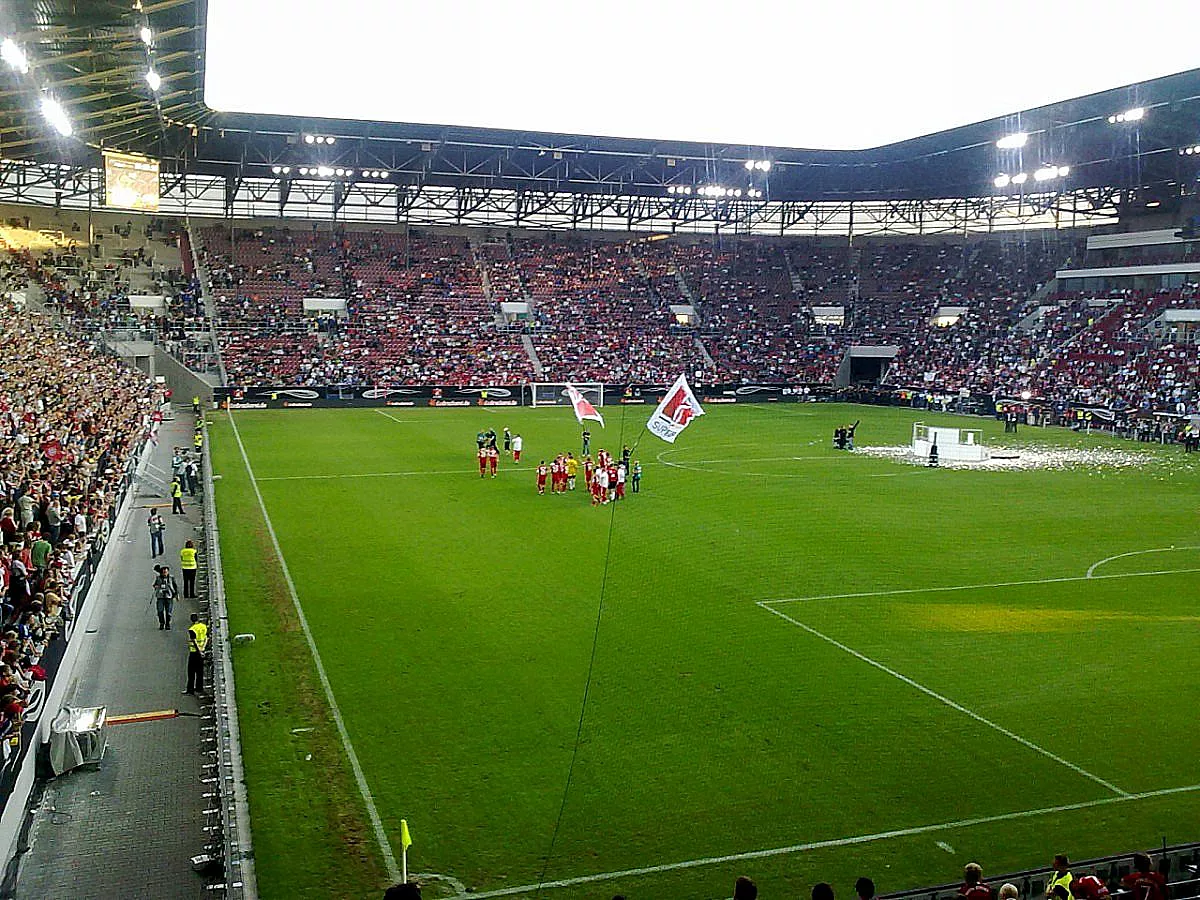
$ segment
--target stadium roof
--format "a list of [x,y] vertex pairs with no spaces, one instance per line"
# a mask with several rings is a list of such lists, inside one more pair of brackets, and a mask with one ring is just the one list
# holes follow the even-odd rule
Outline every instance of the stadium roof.
[[[25,49],[31,66],[27,76],[0,66],[0,152],[4,157],[76,164],[95,163],[100,147],[127,150],[161,158],[164,170],[243,176],[298,175],[301,167],[387,172],[393,183],[659,196],[709,187],[762,192],[765,200],[862,200],[979,197],[997,193],[993,179],[1026,173],[1031,189],[1037,169],[1067,167],[1069,174],[1051,183],[1062,190],[1113,187],[1166,197],[1194,187],[1200,155],[1180,155],[1180,148],[1200,143],[1200,68],[869,150],[821,151],[604,138],[213,112],[203,102],[206,0],[162,0],[144,5],[108,0],[36,0],[6,7],[0,30]],[[41,92],[49,91],[61,101],[75,130],[73,138],[60,138],[37,111]],[[1030,135],[1023,149],[999,150],[994,142],[1016,131]],[[1145,112],[1136,122],[1109,122],[1110,117],[1137,107]],[[144,80],[151,64],[163,81],[156,94]],[[744,168],[748,159],[770,160],[770,171]],[[332,143],[306,143],[309,134],[335,138]],[[149,48],[138,36],[142,26],[152,29]]]

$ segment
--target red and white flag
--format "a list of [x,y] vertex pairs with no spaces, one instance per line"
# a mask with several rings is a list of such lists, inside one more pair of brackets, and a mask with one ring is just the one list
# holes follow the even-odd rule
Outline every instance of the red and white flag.
[[568,383],[566,387],[568,395],[573,407],[577,420],[581,424],[586,419],[598,421],[603,428],[604,421],[591,402],[587,400],[577,388]]
[[52,462],[56,462],[62,459],[66,455],[57,439],[52,439],[43,442],[40,447],[41,451],[46,458]]
[[648,430],[665,441],[672,443],[694,418],[704,414],[704,410],[688,385],[685,375],[681,374],[668,391],[662,402],[657,407],[647,423]]

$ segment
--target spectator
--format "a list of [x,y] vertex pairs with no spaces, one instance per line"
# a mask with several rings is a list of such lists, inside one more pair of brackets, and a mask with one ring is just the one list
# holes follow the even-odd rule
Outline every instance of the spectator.
[[815,885],[811,892],[811,900],[834,900],[835,896],[831,885],[824,882],[820,882]]
[[420,885],[414,882],[409,882],[395,885],[386,889],[384,896],[384,900],[421,900],[421,892]]
[[861,877],[856,880],[855,887],[856,896],[861,900],[875,900],[876,892],[876,886],[872,879],[868,877]]
[[1019,900],[1020,893],[1018,887],[1012,883],[1006,883],[1000,887],[998,894],[998,900]]
[[746,876],[739,876],[735,881],[733,900],[756,900],[758,894],[758,890],[755,882]]
[[1133,871],[1122,879],[1122,886],[1131,892],[1131,900],[1167,900],[1167,884],[1165,876],[1161,872],[1155,871],[1150,856],[1144,853],[1136,853],[1133,858]]
[[982,867],[977,863],[971,862],[964,867],[964,879],[958,890],[958,894],[968,900],[992,900],[994,893],[993,889],[982,878]]

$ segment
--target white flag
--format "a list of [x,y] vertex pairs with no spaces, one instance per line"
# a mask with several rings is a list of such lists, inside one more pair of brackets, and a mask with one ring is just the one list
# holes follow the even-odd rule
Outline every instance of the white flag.
[[681,374],[669,390],[648,421],[647,426],[649,431],[667,442],[674,443],[677,437],[696,416],[704,415],[704,411],[687,383],[685,374]]
[[600,426],[604,428],[604,421],[602,417],[596,410],[592,403],[590,403],[574,385],[567,383],[566,388],[578,422],[582,425],[583,419],[591,419],[599,422]]

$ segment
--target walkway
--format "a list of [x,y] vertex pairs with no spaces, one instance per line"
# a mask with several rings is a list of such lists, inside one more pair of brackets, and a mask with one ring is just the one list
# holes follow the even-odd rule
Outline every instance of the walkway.
[[[164,900],[212,896],[202,877],[191,870],[190,858],[205,850],[205,757],[201,752],[201,706],[195,697],[180,695],[185,682],[186,630],[190,612],[198,611],[197,600],[177,601],[173,631],[159,631],[150,590],[155,562],[167,562],[183,590],[178,561],[184,541],[200,537],[200,505],[185,496],[186,516],[172,516],[161,486],[147,482],[133,496],[134,509],[126,534],[114,533],[108,552],[119,554],[106,590],[89,598],[92,614],[81,653],[78,679],[68,689],[65,703],[77,706],[106,706],[110,716],[179,708],[181,717],[109,727],[109,751],[98,770],[79,769],[49,783],[35,813],[28,852],[21,864],[15,896],[21,900],[56,898],[142,898]],[[189,446],[194,419],[189,411],[162,425],[151,463],[167,473],[174,445]],[[145,520],[149,505],[164,504],[166,556],[152,562]]]

